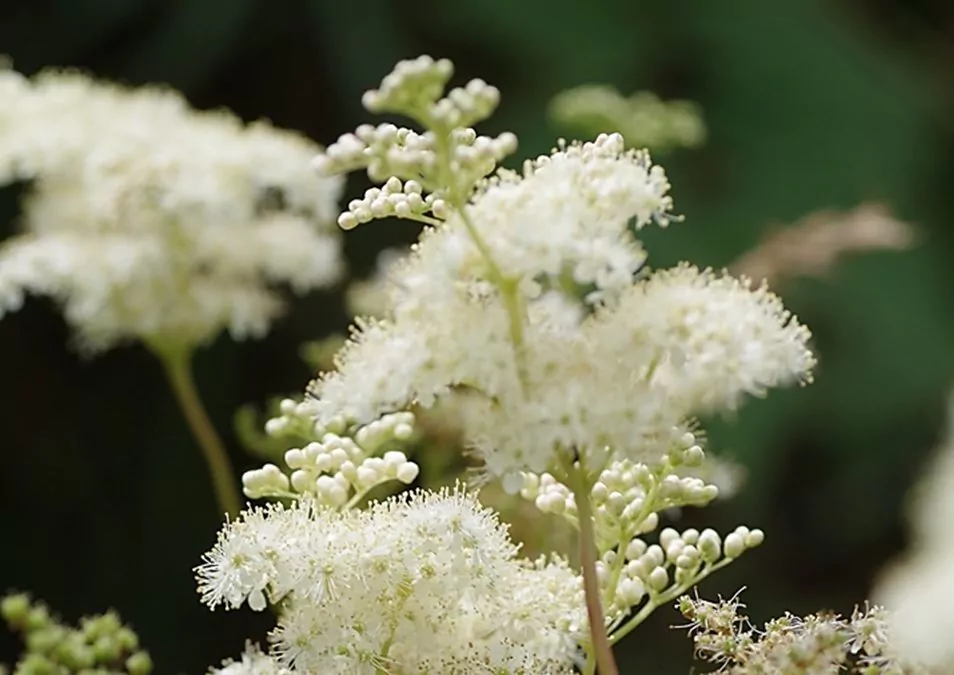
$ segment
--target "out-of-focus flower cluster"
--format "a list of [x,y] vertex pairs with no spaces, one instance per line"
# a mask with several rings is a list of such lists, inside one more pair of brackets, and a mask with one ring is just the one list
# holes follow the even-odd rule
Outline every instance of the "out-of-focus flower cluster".
[[899,657],[896,651],[891,628],[892,616],[880,606],[867,606],[863,609],[857,608],[847,620],[833,613],[822,613],[801,617],[788,614],[770,621],[761,629],[754,628],[742,612],[743,606],[736,597],[727,601],[712,602],[683,595],[677,604],[680,611],[690,622],[687,626],[694,642],[697,656],[720,666],[720,671],[737,675],[832,675],[836,673],[852,673],[858,675],[939,675],[949,670],[934,671]]
[[572,673],[578,637],[586,627],[580,579],[561,559],[530,561],[516,558],[517,550],[494,514],[462,490],[433,493],[417,492],[374,504],[367,509],[341,511],[322,507],[306,497],[287,507],[277,505],[249,510],[222,532],[219,541],[198,570],[199,589],[209,606],[237,607],[246,602],[254,609],[263,610],[268,602],[281,606],[279,623],[271,636],[275,663],[298,671],[358,675],[365,673]]
[[558,125],[584,133],[619,132],[630,147],[646,147],[658,152],[679,147],[695,148],[703,144],[706,138],[706,129],[699,106],[695,102],[680,100],[664,101],[651,92],[638,92],[626,97],[609,85],[590,84],[563,91],[552,99],[549,108],[550,117]]
[[874,591],[874,597],[894,612],[892,628],[899,648],[904,654],[944,672],[954,671],[954,614],[951,609],[954,604],[954,497],[954,395],[949,401],[948,428],[931,467],[914,491],[911,512],[913,536],[912,551],[888,568]]
[[77,627],[68,626],[55,618],[44,603],[33,601],[27,594],[13,593],[0,599],[0,615],[13,630],[21,634],[25,645],[24,652],[13,670],[13,675],[66,675],[73,673],[80,675],[149,675],[153,667],[149,654],[140,647],[138,636],[130,627],[123,625],[118,615],[112,611],[96,616],[84,617]]
[[97,82],[77,72],[48,71],[29,79],[9,69],[0,72],[0,184],[21,181],[27,183],[20,222],[22,233],[0,246],[0,315],[20,308],[27,294],[49,295],[61,304],[83,350],[96,351],[130,339],[194,346],[227,329],[236,337],[263,335],[281,306],[277,284],[288,284],[298,293],[337,282],[343,271],[339,235],[332,226],[342,183],[338,178],[314,178],[307,165],[319,148],[300,135],[277,129],[265,121],[248,125],[225,111],[197,112],[172,90],[154,87],[135,89]]

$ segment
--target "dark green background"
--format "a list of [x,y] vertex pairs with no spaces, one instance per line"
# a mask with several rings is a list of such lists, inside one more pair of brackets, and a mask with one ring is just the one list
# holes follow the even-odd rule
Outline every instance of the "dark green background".
[[[28,74],[46,65],[76,65],[130,83],[166,82],[184,91],[198,107],[228,106],[249,119],[264,116],[327,143],[365,119],[357,101],[399,59],[425,52],[454,59],[461,79],[480,76],[503,91],[501,110],[485,129],[516,131],[523,155],[544,152],[563,131],[548,126],[544,105],[560,89],[588,82],[610,82],[625,92],[641,89],[701,102],[711,136],[706,148],[658,157],[670,172],[677,209],[687,222],[646,236],[656,267],[685,257],[701,264],[724,265],[758,241],[771,222],[788,222],[818,208],[848,208],[867,200],[881,200],[918,227],[921,245],[910,253],[872,255],[847,261],[829,279],[789,285],[785,299],[814,330],[821,362],[816,385],[749,404],[735,420],[711,423],[711,444],[746,463],[751,479],[738,499],[686,517],[692,524],[760,526],[769,534],[764,546],[702,587],[705,594],[730,593],[743,584],[754,617],[827,608],[845,611],[865,597],[875,571],[905,544],[899,502],[941,429],[944,396],[954,377],[954,289],[951,179],[954,175],[954,11],[947,2],[765,0],[479,0],[405,3],[375,0],[6,0],[0,4],[0,49]],[[84,362],[67,349],[68,331],[52,305],[38,299],[0,325],[0,587],[32,590],[71,619],[113,605],[138,629],[162,673],[199,673],[265,632],[269,615],[210,613],[198,603],[190,570],[212,543],[219,524],[204,470],[154,361],[137,345]],[[297,357],[297,344],[345,326],[339,295],[332,293],[303,299],[264,342],[236,345],[223,338],[197,359],[198,381],[219,428],[226,429],[237,405],[303,387],[309,374]],[[690,641],[668,627],[680,620],[665,608],[624,646],[624,672],[683,673],[689,668]],[[347,235],[348,255],[357,274],[368,272],[377,250],[413,236],[404,225],[379,224]],[[14,231],[15,189],[0,191],[0,232]],[[10,661],[16,642],[0,637],[0,658]],[[244,469],[255,461],[235,450],[235,462]]]

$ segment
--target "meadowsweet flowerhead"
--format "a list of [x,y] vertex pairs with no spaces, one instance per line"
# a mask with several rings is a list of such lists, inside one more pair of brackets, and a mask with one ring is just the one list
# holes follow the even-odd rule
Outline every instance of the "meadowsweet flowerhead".
[[0,245],[0,315],[18,309],[28,294],[48,295],[60,303],[82,349],[98,352],[126,339],[194,346],[227,329],[236,337],[262,335],[282,306],[276,284],[290,285],[296,293],[336,282],[343,270],[339,236],[327,225],[333,221],[341,183],[337,178],[316,179],[306,168],[318,147],[304,138],[262,122],[246,125],[225,111],[196,112],[175,92],[158,88],[132,89],[96,82],[79,73],[50,71],[28,79],[11,70],[0,71],[4,103],[0,116],[0,183],[27,181],[20,234]]
[[488,116],[498,99],[480,80],[440,97],[440,86],[450,77],[449,64],[424,57],[400,65],[368,99],[374,108],[405,114],[424,128],[423,133],[390,125],[364,126],[340,139],[316,159],[315,166],[323,173],[363,168],[384,184],[351,203],[338,222],[346,229],[387,215],[416,220],[427,226],[407,259],[388,266],[387,311],[377,320],[358,320],[351,340],[337,357],[335,370],[319,377],[311,386],[309,407],[319,424],[340,416],[358,425],[411,405],[429,407],[439,399],[454,399],[467,443],[481,455],[490,474],[505,476],[528,470],[539,473],[578,456],[595,471],[616,457],[648,462],[667,452],[672,442],[689,428],[694,414],[735,409],[746,395],[762,395],[771,387],[809,379],[814,359],[807,347],[809,334],[775,296],[742,280],[684,265],[652,274],[645,270],[646,254],[635,234],[648,224],[669,225],[673,206],[665,173],[645,152],[626,150],[620,134],[602,135],[589,144],[559,143],[552,153],[525,163],[520,173],[493,166],[511,149],[512,136],[484,137],[463,124]]
[[[762,530],[740,526],[723,538],[713,530],[663,528],[649,544],[665,509],[705,505],[717,496],[719,488],[692,474],[706,460],[694,414],[729,410],[777,385],[809,381],[814,359],[807,346],[809,333],[765,288],[687,264],[652,274],[637,235],[642,228],[675,222],[667,177],[645,152],[627,150],[619,134],[601,135],[593,143],[564,143],[513,172],[497,165],[517,147],[514,135],[481,136],[470,126],[490,115],[500,98],[497,90],[479,79],[443,93],[453,71],[449,62],[424,57],[400,63],[363,101],[370,111],[403,114],[420,128],[362,125],[320,153],[312,163],[321,175],[363,169],[378,185],[350,203],[337,222],[346,230],[389,216],[426,225],[409,255],[387,264],[375,286],[374,318],[358,318],[331,371],[316,378],[303,401],[286,400],[265,431],[306,443],[285,454],[288,472],[272,464],[244,475],[246,495],[291,498],[292,505],[251,509],[226,529],[197,572],[203,600],[211,606],[279,606],[279,624],[271,636],[274,662],[293,671],[359,673],[527,673],[614,672],[609,641],[623,638],[655,610],[764,541]],[[414,482],[418,466],[386,444],[414,437],[411,412],[439,404],[489,474],[546,512],[562,516],[580,532],[581,574],[559,560],[523,561],[495,518],[463,491],[419,492],[355,510],[367,491],[384,481]]]
[[207,605],[236,607],[247,601],[253,609],[264,609],[266,602],[281,604],[280,620],[271,637],[277,663],[294,671],[350,674],[386,671],[394,673],[571,673],[577,640],[586,623],[578,576],[562,560],[532,562],[516,559],[517,549],[493,514],[460,489],[436,493],[414,493],[372,505],[368,510],[339,512],[302,498],[290,507],[274,506],[251,510],[223,530],[218,543],[198,570],[199,588]]

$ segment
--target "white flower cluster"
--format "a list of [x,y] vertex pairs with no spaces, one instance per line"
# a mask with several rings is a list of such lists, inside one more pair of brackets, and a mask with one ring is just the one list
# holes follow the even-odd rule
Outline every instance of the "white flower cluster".
[[413,413],[403,412],[385,416],[356,430],[352,436],[328,432],[323,433],[320,441],[314,441],[301,448],[291,448],[284,453],[284,463],[292,472],[287,476],[277,465],[269,463],[260,468],[246,472],[242,477],[243,491],[249,498],[311,496],[319,504],[337,508],[353,505],[375,487],[394,479],[408,486],[415,480],[420,468],[402,452],[388,447],[407,440],[414,435]]
[[954,614],[951,609],[954,605],[954,532],[951,527],[954,522],[954,395],[949,404],[947,432],[934,463],[915,491],[912,513],[913,537],[912,550],[906,557],[889,568],[875,590],[873,597],[893,611],[892,628],[898,648],[907,656],[944,672],[954,670]]
[[530,562],[516,558],[517,549],[492,512],[481,507],[471,495],[455,490],[438,493],[416,493],[376,504],[364,511],[335,511],[303,498],[288,508],[278,505],[246,511],[239,520],[227,526],[197,572],[203,600],[212,607],[222,604],[232,609],[246,603],[260,611],[269,603],[282,605],[279,624],[271,636],[277,666],[301,672],[352,675],[388,673],[413,675],[463,673],[572,673],[576,655],[576,641],[586,628],[580,579],[562,560]]
[[132,89],[96,82],[77,72],[47,72],[28,80],[12,70],[0,70],[0,183],[28,181],[21,221],[23,232],[0,246],[0,315],[20,308],[26,294],[50,295],[61,304],[82,348],[96,352],[123,340],[170,341],[190,346],[210,339],[225,328],[237,337],[263,335],[282,305],[275,284],[289,284],[298,293],[337,282],[343,271],[339,233],[333,227],[342,182],[337,178],[316,179],[307,167],[318,147],[301,136],[258,122],[247,126],[227,112],[196,112],[176,92],[155,88]]
[[[562,145],[551,154],[526,163],[521,174],[501,169],[474,187],[474,181],[496,158],[490,151],[478,171],[468,171],[467,157],[453,150],[476,136],[471,129],[450,128],[432,112],[442,106],[438,88],[428,88],[429,100],[395,94],[408,66],[399,67],[387,88],[388,111],[403,112],[428,127],[426,149],[406,145],[411,130],[390,130],[372,144],[355,136],[343,137],[315,162],[325,172],[363,166],[386,183],[370,202],[354,202],[344,224],[349,227],[379,215],[403,214],[430,224],[406,261],[390,267],[388,317],[358,322],[353,337],[337,357],[335,371],[319,377],[309,389],[315,401],[307,404],[320,424],[342,416],[357,424],[414,404],[430,407],[438,397],[465,392],[458,404],[466,440],[481,453],[491,474],[506,475],[528,469],[540,473],[552,465],[557,448],[573,448],[599,467],[614,456],[644,461],[666,451],[673,427],[684,429],[694,414],[735,408],[745,394],[761,395],[770,387],[808,378],[814,359],[806,344],[810,334],[783,307],[776,296],[745,281],[685,265],[651,275],[640,272],[647,256],[633,232],[653,221],[666,226],[672,205],[664,172],[644,153],[625,150],[620,135],[603,135],[593,143]],[[411,70],[419,77],[430,67],[432,80],[443,82],[448,74],[440,62],[417,60]],[[422,216],[428,204],[441,206]]]
[[[313,162],[321,174],[364,168],[380,185],[351,203],[338,222],[345,230],[380,217],[404,217],[427,225],[409,256],[386,267],[386,309],[376,318],[357,319],[351,338],[335,358],[335,370],[314,380],[304,401],[287,400],[265,429],[271,436],[303,439],[284,456],[290,474],[270,465],[245,475],[246,495],[292,497],[293,505],[249,510],[225,529],[197,575],[208,605],[279,607],[279,625],[272,635],[275,666],[320,673],[528,673],[613,672],[609,643],[625,636],[657,608],[762,541],[762,532],[741,526],[724,538],[712,531],[665,529],[651,546],[640,537],[658,528],[662,509],[706,504],[718,495],[717,487],[674,470],[699,466],[705,458],[692,418],[696,413],[735,409],[744,396],[810,377],[809,334],[766,289],[688,264],[649,275],[637,231],[648,224],[669,225],[672,205],[666,175],[645,153],[626,150],[619,135],[604,135],[587,144],[563,144],[515,172],[494,167],[516,145],[512,134],[484,138],[467,126],[486,118],[497,104],[498,92],[478,79],[443,95],[451,64],[423,57],[402,63],[363,99],[368,110],[404,114],[424,128],[421,132],[385,124],[344,135]],[[412,479],[417,467],[378,440],[404,441],[414,434],[408,409],[446,403],[465,443],[478,451],[488,474],[503,477],[505,486],[580,527],[581,575],[559,562],[522,562],[497,520],[462,492],[422,493],[354,510],[355,499],[378,481]]]

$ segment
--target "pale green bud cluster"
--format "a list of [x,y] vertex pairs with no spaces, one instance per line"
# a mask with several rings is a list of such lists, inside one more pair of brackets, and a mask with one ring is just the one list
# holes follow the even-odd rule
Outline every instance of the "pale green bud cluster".
[[27,594],[9,594],[0,601],[0,614],[11,628],[22,634],[26,649],[14,668],[13,675],[110,675],[114,674],[147,675],[152,671],[152,662],[147,652],[140,649],[139,638],[133,630],[123,625],[117,614],[111,611],[101,615],[83,618],[78,628],[65,625],[53,617],[45,604],[33,602]]
[[[717,497],[720,492],[717,487],[693,476],[681,476],[671,471],[678,465],[696,466],[706,456],[691,433],[685,432],[656,467],[626,459],[614,461],[599,474],[590,491],[590,499],[593,506],[597,543],[601,549],[612,547],[639,534],[653,531],[659,524],[658,512],[671,508],[687,506],[704,506]],[[575,500],[571,489],[549,473],[537,474],[524,472],[520,494],[544,513],[563,514],[572,521],[578,516]]]
[[423,133],[386,123],[377,125],[363,124],[352,133],[346,133],[313,160],[313,166],[320,174],[329,175],[365,168],[370,178],[385,185],[368,190],[363,198],[351,202],[337,222],[346,231],[376,218],[389,217],[409,218],[433,224],[435,219],[442,220],[449,214],[448,200],[453,206],[461,206],[479,180],[493,172],[499,162],[516,149],[516,137],[510,131],[495,137],[479,136],[470,126],[492,115],[499,102],[499,91],[482,80],[475,79],[442,95],[453,70],[449,61],[423,56],[413,60],[402,61],[384,79],[379,89],[368,91],[363,98],[365,109],[376,113],[387,112],[405,115],[425,129]]
[[419,469],[402,451],[386,449],[411,439],[414,435],[414,416],[409,411],[388,415],[355,430],[352,435],[338,434],[330,431],[323,434],[320,441],[312,441],[303,447],[286,450],[283,461],[289,469],[288,474],[272,462],[245,473],[242,478],[244,494],[250,498],[311,496],[320,504],[338,508],[348,506],[377,486],[396,480],[406,485],[410,484],[418,477]]
[[464,88],[454,88],[442,98],[446,85],[453,73],[453,64],[447,59],[433,60],[431,56],[423,55],[412,60],[401,61],[382,81],[379,89],[366,91],[361,102],[368,111],[376,113],[389,112],[403,114],[427,126],[439,126],[450,128],[471,126],[489,117],[497,107],[500,97],[499,90],[480,79],[471,79]]
[[[668,526],[659,533],[658,543],[649,544],[641,537],[659,527],[661,511],[687,506],[704,506],[718,496],[718,489],[698,478],[674,473],[676,467],[696,467],[704,461],[705,454],[693,432],[674,430],[670,448],[654,465],[633,462],[628,459],[613,461],[594,480],[587,496],[592,508],[596,548],[600,556],[595,565],[596,576],[614,640],[628,633],[656,608],[669,601],[764,540],[763,531],[740,526],[723,538],[715,530],[690,528],[680,532]],[[525,472],[520,494],[543,512],[561,515],[576,527],[579,516],[575,495],[568,486],[549,473],[537,474]]]
[[322,424],[316,422],[311,414],[300,402],[290,398],[286,398],[279,402],[279,416],[269,419],[265,424],[265,431],[268,436],[275,438],[283,438],[298,437],[305,438],[320,437],[327,433],[343,433],[347,426],[347,422],[342,418],[337,418]]

